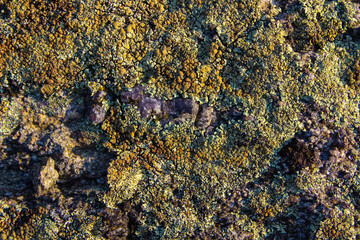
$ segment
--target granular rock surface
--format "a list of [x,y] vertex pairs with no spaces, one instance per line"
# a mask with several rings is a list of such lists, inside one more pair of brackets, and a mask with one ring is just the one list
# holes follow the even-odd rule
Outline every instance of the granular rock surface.
[[0,0],[0,239],[360,239],[360,3],[352,0],[302,0],[296,1],[234,0],[86,0]]

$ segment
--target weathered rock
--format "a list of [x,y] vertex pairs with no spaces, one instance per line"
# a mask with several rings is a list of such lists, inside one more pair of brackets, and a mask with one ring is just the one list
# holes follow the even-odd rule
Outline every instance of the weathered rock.
[[147,118],[155,115],[162,120],[162,123],[173,122],[182,122],[187,119],[191,119],[195,120],[199,110],[199,105],[197,102],[190,99],[178,98],[172,100],[166,101],[157,98],[151,97],[147,94],[145,94],[145,88],[141,86],[137,86],[130,91],[123,92],[120,99],[122,103],[128,103],[136,105],[142,117]]
[[107,96],[107,92],[100,90],[98,90],[94,95],[92,98],[94,102],[99,103]]
[[104,107],[102,105],[98,104],[94,104],[91,109],[90,111],[89,120],[93,122],[94,124],[98,124],[104,121],[106,115],[106,111]]
[[66,111],[66,119],[69,120],[78,120],[82,118],[84,114],[85,110],[85,106],[82,104],[71,104],[67,110]]
[[92,178],[98,178],[106,174],[107,165],[110,160],[108,155],[94,151],[82,149],[74,152],[81,154],[79,155],[72,153],[68,156],[63,156],[57,161],[57,165],[59,170],[61,181],[67,181],[71,179],[79,178],[83,177]]
[[167,102],[166,107],[165,113],[168,118],[169,119],[175,121],[183,121],[186,119],[191,119],[195,120],[199,110],[199,104],[191,99],[187,99],[177,98],[178,99],[174,99]]
[[148,118],[152,115],[161,115],[164,104],[164,101],[155,98],[151,98],[147,96],[145,96],[142,100],[137,103],[137,105],[142,117],[144,117]]
[[104,221],[104,223],[101,229],[102,234],[108,238],[113,239],[119,239],[127,236],[128,234],[128,228],[127,224],[129,220],[129,217],[123,212],[117,209],[110,208],[106,208],[100,212],[100,215],[104,217],[108,221]]
[[145,88],[146,87],[138,86],[136,87],[135,87],[130,91],[126,91],[122,92],[120,99],[121,102],[124,103],[130,103],[134,102],[135,103],[140,101],[144,98]]
[[48,193],[51,189],[56,183],[59,177],[59,173],[58,172],[55,168],[55,162],[52,158],[48,158],[45,165],[36,167],[33,171],[33,185],[38,196],[44,195],[44,194]]
[[206,104],[205,104],[201,106],[200,109],[198,116],[196,120],[196,127],[198,127],[200,129],[206,129],[215,124],[216,118],[216,112],[214,107],[207,106]]

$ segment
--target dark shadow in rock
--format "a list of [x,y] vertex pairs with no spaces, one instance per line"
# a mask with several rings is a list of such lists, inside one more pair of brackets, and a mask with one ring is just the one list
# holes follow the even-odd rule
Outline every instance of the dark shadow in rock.
[[99,151],[95,149],[90,149],[84,148],[76,147],[73,149],[73,153],[78,156],[82,157],[84,160],[82,170],[83,168],[84,173],[83,173],[86,177],[93,178],[98,178],[106,175],[107,173],[107,169],[111,161],[116,158],[116,155],[114,154],[109,153],[105,150],[101,151]]
[[90,190],[95,190],[103,192],[108,188],[107,183],[107,170],[111,161],[116,158],[116,155],[109,153],[105,150],[98,151],[94,148],[85,148],[77,147],[73,149],[74,156],[71,158],[63,158],[58,165],[60,177],[58,183],[59,188],[63,195],[70,197],[75,193],[86,192]]
[[1,176],[0,181],[0,199],[7,197],[14,197],[30,195],[34,193],[32,186],[31,174],[21,166],[15,161],[10,158],[18,158],[15,156],[11,156],[0,162],[0,172]]
[[[0,181],[0,199],[7,197],[16,197],[23,196],[26,198],[33,195],[35,193],[32,182],[32,178],[30,170],[32,169],[34,162],[38,162],[35,155],[32,154],[27,148],[22,145],[18,144],[10,137],[3,141],[4,150],[3,150],[7,157],[1,159],[0,164],[0,172],[1,176]],[[20,129],[17,127],[10,136],[14,136],[12,135]]]
[[344,36],[350,36],[352,40],[352,41],[357,42],[359,42],[360,40],[360,27],[356,28],[348,28],[346,32],[345,31]]
[[4,4],[0,4],[0,18],[4,20],[6,20],[10,17],[11,13],[9,8]]

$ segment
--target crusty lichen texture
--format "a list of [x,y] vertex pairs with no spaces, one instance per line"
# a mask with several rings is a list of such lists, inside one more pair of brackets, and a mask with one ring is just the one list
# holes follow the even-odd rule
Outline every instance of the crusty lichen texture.
[[0,0],[0,172],[2,176],[0,194],[0,239],[140,239],[206,239],[360,239],[360,184],[359,173],[360,109],[360,5],[357,1],[339,0],[270,1],[266,0],[85,0]]

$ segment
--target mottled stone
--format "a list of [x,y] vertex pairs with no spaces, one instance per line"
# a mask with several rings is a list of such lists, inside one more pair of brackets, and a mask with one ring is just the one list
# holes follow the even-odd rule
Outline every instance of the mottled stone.
[[142,100],[137,103],[137,105],[142,117],[144,117],[148,118],[152,115],[160,115],[162,112],[164,101],[155,98],[151,98],[147,96],[145,96]]
[[84,114],[85,110],[85,106],[82,104],[71,104],[67,110],[66,111],[66,119],[69,120],[78,120],[82,118]]
[[104,107],[98,104],[94,104],[91,109],[90,111],[89,120],[96,124],[98,124],[104,121],[106,115],[106,111]]
[[172,100],[166,101],[150,96],[144,93],[146,89],[142,85],[134,88],[130,91],[123,92],[120,99],[122,103],[126,103],[135,104],[140,112],[142,117],[147,118],[154,115],[165,120],[165,122],[172,121],[172,122],[183,121],[187,119],[191,119],[195,120],[198,113],[199,107],[198,103],[190,99],[177,98]]
[[106,168],[108,164],[109,160],[109,155],[89,149],[84,150],[83,148],[78,150],[74,149],[72,154],[68,156],[64,155],[56,162],[58,167],[61,180],[65,182],[71,179],[79,178],[83,177],[92,178],[99,178],[106,174]]
[[199,107],[198,103],[190,99],[186,99],[178,98],[167,102],[166,106],[166,110],[165,112],[166,116],[170,119],[178,120],[182,121],[186,119],[191,119],[195,120],[196,116],[198,113]]
[[211,107],[205,104],[200,107],[200,110],[198,116],[196,120],[196,127],[198,127],[200,129],[206,129],[212,125],[215,124],[216,118],[216,111],[214,107]]
[[146,87],[138,86],[136,87],[135,87],[129,91],[125,91],[121,93],[120,101],[123,103],[128,103],[135,102],[135,103],[140,101],[144,98],[145,88]]
[[48,158],[45,165],[39,167],[35,167],[33,171],[33,185],[35,189],[38,196],[40,196],[46,194],[56,183],[59,177],[59,173],[58,172],[55,168],[55,162],[52,158]]
[[100,103],[107,95],[107,92],[100,90],[99,90],[94,94],[93,99],[93,101],[98,102],[96,103]]

